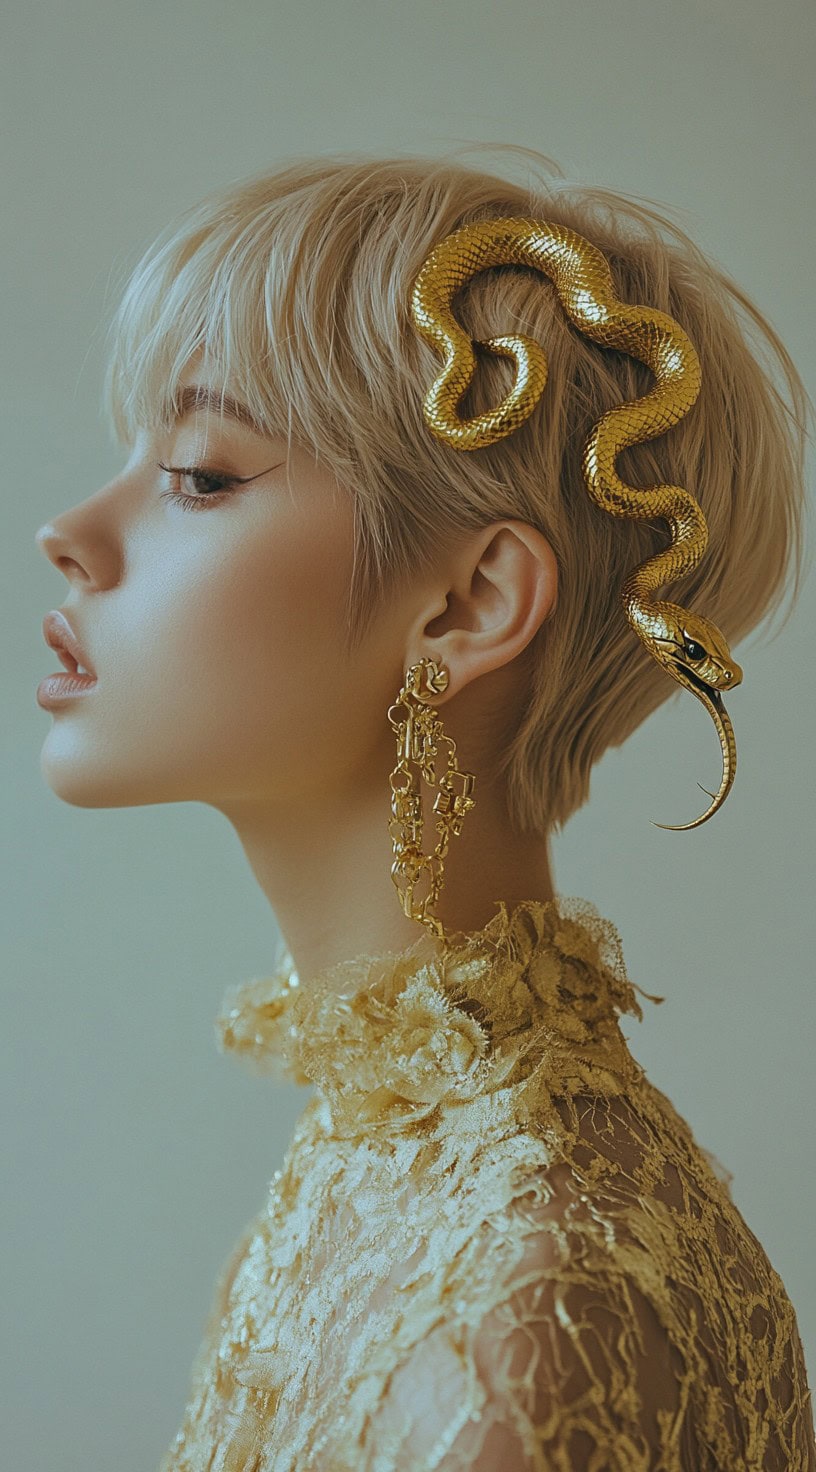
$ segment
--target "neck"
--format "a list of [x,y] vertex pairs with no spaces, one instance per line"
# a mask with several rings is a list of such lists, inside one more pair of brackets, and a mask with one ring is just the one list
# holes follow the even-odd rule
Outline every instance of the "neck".
[[[250,809],[233,806],[224,812],[236,831],[256,879],[270,903],[283,938],[301,978],[366,951],[402,950],[428,931],[422,923],[405,915],[390,871],[393,860],[388,783],[374,796],[357,791],[324,797],[314,809],[270,810],[254,802]],[[483,785],[476,805],[465,817],[460,836],[452,835],[443,865],[443,884],[433,912],[441,920],[446,932],[478,930],[490,920],[500,899],[511,906],[524,899],[551,899],[554,895],[547,841],[512,834],[503,805],[495,790]],[[430,854],[438,838],[431,814],[432,801],[426,788],[423,796],[425,819],[421,849]],[[427,894],[427,879],[417,886],[417,896]]]

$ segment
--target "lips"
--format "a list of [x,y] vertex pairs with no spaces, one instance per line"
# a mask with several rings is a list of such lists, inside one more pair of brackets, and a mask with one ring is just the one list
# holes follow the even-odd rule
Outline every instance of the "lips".
[[64,614],[56,610],[47,614],[43,622],[43,633],[45,641],[50,648],[55,649],[65,669],[75,674],[79,665],[95,679],[96,675]]

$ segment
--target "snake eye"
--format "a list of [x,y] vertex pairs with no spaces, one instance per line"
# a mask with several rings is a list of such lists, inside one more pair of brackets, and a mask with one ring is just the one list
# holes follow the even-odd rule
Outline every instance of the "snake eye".
[[705,658],[706,654],[705,648],[697,642],[685,636],[685,653],[692,661],[697,662]]

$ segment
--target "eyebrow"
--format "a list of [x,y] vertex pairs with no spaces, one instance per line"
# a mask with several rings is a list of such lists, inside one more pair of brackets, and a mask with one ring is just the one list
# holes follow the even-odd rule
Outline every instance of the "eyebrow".
[[203,385],[186,385],[175,398],[176,419],[180,420],[193,411],[212,410],[235,420],[259,435],[267,437],[268,433],[253,416],[246,406],[227,393],[222,394]]

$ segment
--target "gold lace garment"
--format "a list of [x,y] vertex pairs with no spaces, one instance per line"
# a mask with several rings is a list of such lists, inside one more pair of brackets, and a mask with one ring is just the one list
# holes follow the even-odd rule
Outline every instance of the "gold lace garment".
[[159,1472],[538,1472],[816,1472],[812,1405],[795,1313],[778,1274],[732,1200],[727,1174],[629,1052],[618,1014],[643,1015],[625,969],[619,933],[587,900],[559,897],[500,908],[483,930],[457,933],[445,957],[426,931],[406,951],[358,956],[299,982],[286,951],[277,974],[229,990],[217,1025],[219,1041],[259,1072],[314,1086],[262,1209],[238,1242],[222,1272],[193,1373],[183,1424]]

